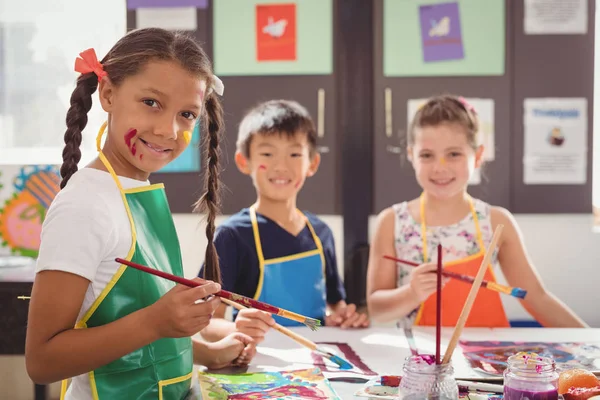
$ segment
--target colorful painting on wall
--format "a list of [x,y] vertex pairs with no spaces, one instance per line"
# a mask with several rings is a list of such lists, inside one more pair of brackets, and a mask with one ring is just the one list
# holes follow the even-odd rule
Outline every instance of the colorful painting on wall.
[[292,3],[290,4],[262,4],[256,6],[256,30],[257,52],[256,56],[258,61],[296,61],[296,5]]
[[458,3],[447,3],[427,5],[423,5],[419,7],[423,53],[424,62],[431,62],[449,60],[459,60],[464,58],[464,53],[461,30]]
[[[10,190],[11,194],[0,207],[0,237],[2,241],[2,247],[8,248],[13,255],[25,256],[35,258],[38,254],[42,224],[49,206],[60,189],[60,176],[58,168],[54,166],[25,166],[20,168],[19,172],[14,178]],[[4,181],[5,190],[8,184]]]
[[593,371],[600,371],[600,343],[582,343],[566,342],[562,343],[544,342],[480,341],[461,341],[460,344],[465,358],[473,369],[491,375],[502,375],[507,366],[507,357],[520,352],[532,352],[545,357],[551,357],[556,361],[557,369],[581,368]]
[[341,399],[332,388],[329,382],[323,375],[319,368],[309,368],[311,369],[285,371],[247,373],[231,375],[227,374],[199,373],[201,391],[203,398],[215,400],[256,399],[264,400],[271,399],[311,399],[315,400],[326,399]]

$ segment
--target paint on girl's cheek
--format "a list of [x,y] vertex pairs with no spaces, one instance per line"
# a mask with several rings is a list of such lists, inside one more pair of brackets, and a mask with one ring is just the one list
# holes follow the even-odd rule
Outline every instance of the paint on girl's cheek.
[[136,146],[134,143],[131,147],[131,151],[132,155],[134,155],[135,157],[136,151]]
[[135,136],[137,134],[137,130],[135,129],[130,129],[125,135],[124,137],[127,147],[131,149],[132,148],[131,143],[132,140]]
[[265,170],[267,169],[265,165],[259,165],[258,169],[261,170]]
[[143,153],[141,153],[140,156],[140,162],[143,158]]
[[187,146],[191,142],[192,134],[190,131],[184,131],[183,133],[183,137],[186,144]]

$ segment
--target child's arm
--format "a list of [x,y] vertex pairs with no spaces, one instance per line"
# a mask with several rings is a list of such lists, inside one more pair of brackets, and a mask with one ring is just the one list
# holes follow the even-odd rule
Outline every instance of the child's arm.
[[271,314],[255,309],[248,309],[240,310],[236,318],[235,322],[229,321],[225,319],[226,304],[221,304],[215,312],[212,319],[209,324],[201,333],[204,338],[210,341],[218,341],[235,332],[244,334],[252,338],[255,344],[261,343],[264,339],[266,332],[276,323]]
[[256,348],[252,339],[248,336],[241,333],[235,332],[216,342],[210,343],[197,338],[193,338],[193,344],[194,364],[203,365],[213,370],[227,367],[232,365],[237,366],[247,365],[256,353]]
[[97,327],[82,329],[73,329],[90,281],[80,276],[62,271],[48,270],[37,274],[32,290],[27,329],[25,354],[27,371],[33,381],[40,384],[47,384],[92,371],[152,342],[165,337],[183,337],[190,336],[202,329],[209,323],[211,314],[220,302],[216,297],[200,304],[194,304],[196,300],[201,299],[220,290],[220,286],[212,283],[193,288],[177,285],[154,304],[108,324]]
[[521,233],[516,222],[510,212],[501,208],[493,207],[491,213],[493,228],[498,224],[504,224],[504,230],[499,245],[498,259],[501,265],[503,273],[509,285],[527,290],[527,296],[521,302],[525,308],[538,322],[547,327],[588,327],[588,325],[552,294],[546,290],[535,268],[532,264],[526,252]]
[[383,322],[400,319],[406,316],[415,309],[436,290],[437,277],[435,273],[437,266],[433,264],[423,264],[412,271],[410,283],[397,288],[397,267],[395,262],[384,258],[384,254],[394,256],[396,252],[394,242],[395,214],[393,208],[388,208],[379,214],[374,235],[371,242],[367,276],[367,302],[370,316],[374,320]]
[[[270,314],[254,309],[241,310],[238,314],[235,322],[225,320],[226,304],[221,304],[215,312],[210,323],[201,333],[206,340],[213,342],[221,340],[236,331],[250,336],[257,344],[263,341],[264,337],[270,326],[274,325],[275,321]],[[234,230],[220,225],[216,232],[214,242],[219,258],[223,289],[242,294],[236,286],[241,268],[247,267],[246,256],[243,245]],[[202,278],[203,268],[198,275]]]

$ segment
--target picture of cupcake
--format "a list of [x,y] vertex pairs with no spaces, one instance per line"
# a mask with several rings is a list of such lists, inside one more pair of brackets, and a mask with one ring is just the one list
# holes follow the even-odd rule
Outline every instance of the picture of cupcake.
[[551,130],[549,137],[549,143],[554,146],[560,146],[564,143],[565,139],[564,135],[559,127],[556,127]]

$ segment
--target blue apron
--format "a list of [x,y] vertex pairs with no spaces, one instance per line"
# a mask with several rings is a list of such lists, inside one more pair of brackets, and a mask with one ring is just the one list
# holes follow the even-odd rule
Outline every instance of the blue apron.
[[[250,215],[259,263],[260,275],[254,299],[306,316],[324,321],[326,310],[325,267],[323,248],[321,242],[307,218],[303,215],[315,242],[317,249],[272,259],[264,260],[255,208],[251,206]],[[277,316],[274,316],[276,322],[284,326],[301,326],[301,323]]]

